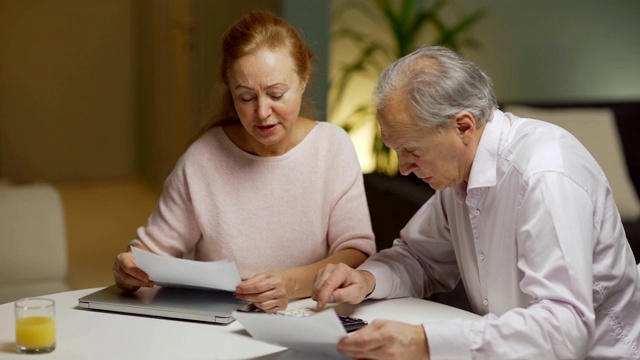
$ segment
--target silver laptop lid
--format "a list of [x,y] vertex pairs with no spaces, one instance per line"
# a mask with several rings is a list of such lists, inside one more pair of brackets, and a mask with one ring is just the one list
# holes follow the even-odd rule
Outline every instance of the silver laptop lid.
[[79,307],[83,308],[116,312],[121,313],[160,317],[183,320],[187,320],[226,324],[235,320],[232,314],[233,310],[242,310],[249,307],[251,303],[234,298],[232,292],[213,290],[156,286],[152,288],[141,288],[134,293],[126,293],[113,285],[104,289],[95,292],[78,299]]

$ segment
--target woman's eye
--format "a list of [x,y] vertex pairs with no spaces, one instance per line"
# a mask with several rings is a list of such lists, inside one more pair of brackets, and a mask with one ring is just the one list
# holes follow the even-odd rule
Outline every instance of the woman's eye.
[[243,102],[249,102],[253,100],[253,98],[241,98],[239,99]]
[[275,93],[277,94],[271,94],[270,97],[277,100],[277,99],[281,99],[282,98],[284,94],[280,93]]

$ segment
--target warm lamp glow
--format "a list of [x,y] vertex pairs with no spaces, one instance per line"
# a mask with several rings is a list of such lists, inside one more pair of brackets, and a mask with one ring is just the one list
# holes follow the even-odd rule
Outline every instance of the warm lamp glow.
[[[354,79],[349,85],[345,92],[342,102],[338,108],[332,108],[333,104],[329,104],[331,111],[328,121],[342,127],[344,119],[356,109],[363,104],[373,102],[372,97],[373,89],[378,78],[372,75],[369,79]],[[374,134],[377,126],[377,122],[370,122],[349,133],[355,147],[360,162],[361,168],[364,173],[374,172],[375,164],[372,150]],[[331,41],[332,54],[348,54],[350,49],[350,44],[347,42],[341,42]],[[330,73],[337,67],[337,65],[342,59],[331,54],[330,59]],[[335,91],[335,89],[331,89],[328,91]]]

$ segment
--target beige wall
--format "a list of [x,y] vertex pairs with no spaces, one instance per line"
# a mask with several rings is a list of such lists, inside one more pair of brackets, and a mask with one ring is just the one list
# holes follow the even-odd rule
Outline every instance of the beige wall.
[[496,94],[501,101],[557,102],[636,101],[640,99],[640,47],[637,40],[640,33],[640,0],[517,0],[455,0],[463,9],[487,8],[487,16],[474,30],[474,36],[483,44],[480,49],[466,51],[467,55],[474,60],[493,78]]
[[19,182],[45,180],[123,177],[136,173],[135,128],[133,120],[135,83],[132,32],[132,2],[127,0],[92,1],[72,0],[49,1],[45,0],[0,1],[0,176]]

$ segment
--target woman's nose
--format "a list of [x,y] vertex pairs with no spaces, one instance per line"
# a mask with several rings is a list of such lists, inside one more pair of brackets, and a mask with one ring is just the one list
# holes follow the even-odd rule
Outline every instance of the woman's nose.
[[258,117],[260,120],[264,120],[268,118],[271,115],[272,111],[270,104],[265,100],[261,100],[258,102],[257,109],[257,113]]

